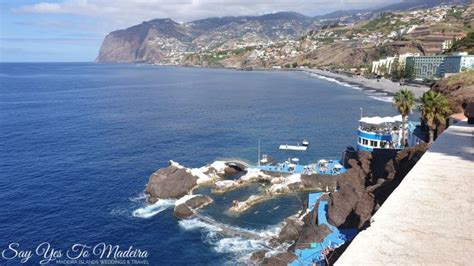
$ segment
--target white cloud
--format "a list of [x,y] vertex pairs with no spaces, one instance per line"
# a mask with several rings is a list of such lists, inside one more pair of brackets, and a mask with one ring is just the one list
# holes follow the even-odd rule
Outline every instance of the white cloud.
[[148,20],[156,18],[171,18],[178,21],[190,21],[207,17],[222,16],[257,15],[281,11],[294,11],[311,16],[341,9],[356,9],[398,2],[399,0],[284,0],[277,1],[267,0],[229,0],[225,1],[211,0],[97,0],[63,0],[59,2],[41,2],[36,4],[21,6],[14,9],[14,11],[23,13],[46,14],[66,14],[90,17],[101,20],[109,30],[126,27]]

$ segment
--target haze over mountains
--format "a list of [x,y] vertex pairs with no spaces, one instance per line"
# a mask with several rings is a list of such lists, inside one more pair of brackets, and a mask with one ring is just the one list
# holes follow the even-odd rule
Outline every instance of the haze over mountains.
[[178,64],[183,55],[200,51],[217,50],[230,50],[252,45],[266,45],[287,40],[295,40],[312,30],[315,31],[326,25],[337,22],[348,23],[374,18],[381,13],[389,11],[400,11],[421,8],[427,8],[443,4],[464,3],[469,0],[413,0],[390,5],[385,7],[368,10],[356,10],[338,11],[320,16],[310,17],[294,12],[282,12],[257,16],[221,17],[208,18],[184,23],[179,23],[170,19],[154,19],[129,28],[112,32],[105,37],[96,60],[98,62],[127,62],[167,63]]

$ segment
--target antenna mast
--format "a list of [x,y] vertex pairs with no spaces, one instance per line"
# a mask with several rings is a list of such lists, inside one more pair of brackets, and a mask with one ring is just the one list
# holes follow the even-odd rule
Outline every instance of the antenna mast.
[[258,139],[258,156],[257,165],[260,166],[260,139]]

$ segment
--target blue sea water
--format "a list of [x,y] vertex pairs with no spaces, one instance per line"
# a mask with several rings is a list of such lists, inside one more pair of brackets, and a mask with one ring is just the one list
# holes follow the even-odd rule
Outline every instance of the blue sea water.
[[[57,249],[66,249],[77,243],[92,245],[103,242],[127,248],[132,246],[149,252],[148,262],[152,265],[186,264],[213,265],[234,262],[259,245],[243,239],[220,237],[209,228],[195,220],[177,221],[171,207],[148,218],[133,217],[133,211],[145,205],[142,195],[148,176],[171,159],[189,167],[199,167],[220,158],[236,157],[257,161],[257,139],[261,140],[261,151],[282,160],[297,156],[305,163],[321,159],[338,159],[346,146],[356,144],[356,130],[362,107],[365,115],[396,115],[390,103],[371,98],[366,92],[317,78],[302,72],[270,71],[244,71],[150,66],[146,65],[103,65],[88,63],[1,63],[0,71],[0,251],[15,241],[24,250],[34,250],[39,243],[48,242]],[[207,211],[216,218],[235,226],[256,230],[271,230],[286,217],[297,212],[305,195],[296,194],[276,199],[256,207],[240,217],[232,217],[222,214],[230,197],[216,196],[216,204]],[[311,144],[307,153],[278,152],[278,144],[301,142],[305,137]],[[18,265],[19,260],[5,260],[0,257],[0,264]],[[258,191],[259,187],[253,187],[244,193]]]

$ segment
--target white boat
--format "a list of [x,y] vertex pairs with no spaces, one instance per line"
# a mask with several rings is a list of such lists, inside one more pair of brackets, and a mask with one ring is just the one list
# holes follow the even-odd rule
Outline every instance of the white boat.
[[305,151],[307,150],[307,146],[293,145],[283,144],[279,146],[280,151],[281,150],[285,150],[300,151]]
[[302,142],[302,145],[305,146],[309,146],[309,141],[306,139],[305,138]]

